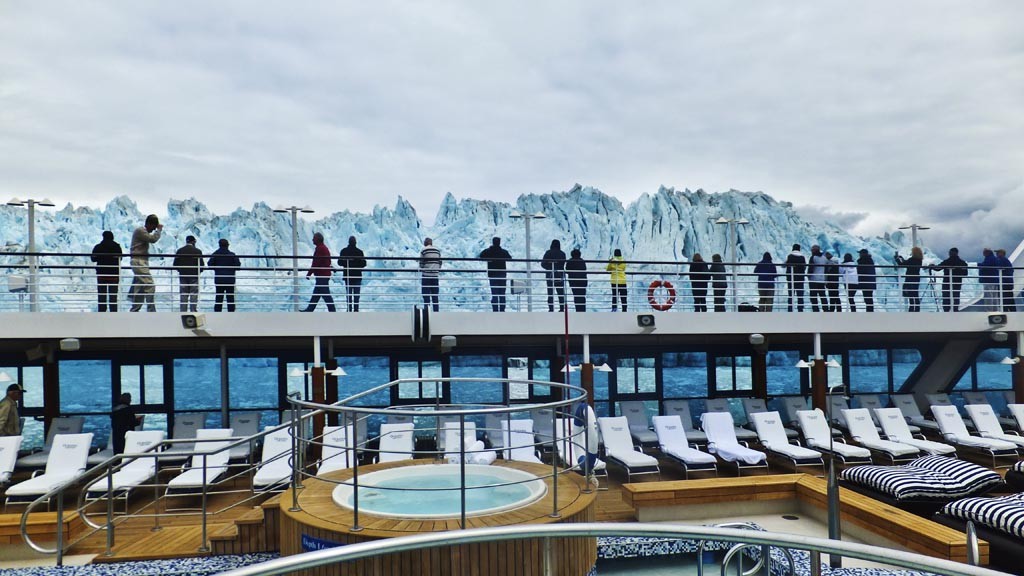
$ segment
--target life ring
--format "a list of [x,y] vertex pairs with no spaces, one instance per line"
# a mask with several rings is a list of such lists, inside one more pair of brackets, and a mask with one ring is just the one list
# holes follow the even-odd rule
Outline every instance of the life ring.
[[[672,308],[676,300],[676,291],[673,285],[669,281],[656,280],[650,284],[647,294],[649,304],[652,309],[659,311],[666,311]],[[668,294],[668,298],[663,302],[658,300],[655,293],[658,288],[663,288],[667,290]]]

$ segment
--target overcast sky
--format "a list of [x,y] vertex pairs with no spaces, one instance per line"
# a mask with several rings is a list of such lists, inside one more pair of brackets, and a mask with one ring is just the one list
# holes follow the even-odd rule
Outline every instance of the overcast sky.
[[0,1],[0,195],[49,197],[61,204],[103,205],[118,193],[136,198],[143,210],[161,211],[169,198],[195,197],[220,213],[259,202],[311,204],[321,215],[346,209],[366,212],[376,204],[392,206],[400,193],[430,223],[444,194],[513,202],[518,195],[567,189],[577,182],[599,188],[627,203],[661,185],[695,189],[762,191],[802,208],[806,214],[827,214],[860,234],[875,234],[912,221],[933,226],[925,241],[936,249],[955,241],[968,256],[979,243],[1015,246],[1024,233],[1024,109],[1024,1],[982,1],[574,2],[271,2]]

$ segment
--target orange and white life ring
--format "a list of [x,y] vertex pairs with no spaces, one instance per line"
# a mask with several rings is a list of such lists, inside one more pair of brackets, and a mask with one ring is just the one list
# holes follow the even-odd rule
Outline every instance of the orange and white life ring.
[[[676,300],[676,291],[673,285],[669,281],[656,280],[649,285],[647,294],[649,303],[652,309],[659,311],[666,311],[672,308]],[[662,287],[668,292],[668,298],[662,302],[657,298],[656,291]]]

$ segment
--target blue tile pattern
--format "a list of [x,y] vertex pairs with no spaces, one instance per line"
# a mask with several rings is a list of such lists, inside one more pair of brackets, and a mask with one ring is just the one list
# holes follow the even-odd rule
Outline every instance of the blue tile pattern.
[[278,557],[278,553],[256,553],[241,555],[228,555],[162,560],[93,564],[80,566],[19,568],[2,570],[4,576],[157,576],[178,574],[192,576],[204,576],[216,574],[231,569],[267,561]]

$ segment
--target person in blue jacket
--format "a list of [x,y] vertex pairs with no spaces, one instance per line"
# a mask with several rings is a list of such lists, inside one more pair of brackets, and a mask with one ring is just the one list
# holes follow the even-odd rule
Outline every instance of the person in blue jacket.
[[1001,303],[1000,292],[1000,277],[999,262],[994,252],[986,247],[983,251],[983,260],[978,263],[979,276],[979,280],[984,290],[983,305],[987,310],[998,311]]
[[773,261],[769,252],[765,252],[760,262],[755,265],[754,272],[757,277],[759,298],[759,312],[771,312],[775,293],[775,283],[778,276],[777,268]]
[[209,258],[207,262],[207,268],[213,269],[215,276],[214,280],[216,293],[214,312],[221,312],[223,308],[223,301],[227,300],[227,312],[235,312],[235,277],[237,269],[241,267],[241,263],[238,257],[229,248],[229,241],[223,237],[219,241],[219,248]]
[[1007,258],[1005,249],[998,249],[995,253],[1000,270],[1001,300],[1004,312],[1012,312],[1016,311],[1016,307],[1014,289],[1014,271],[1012,262]]

